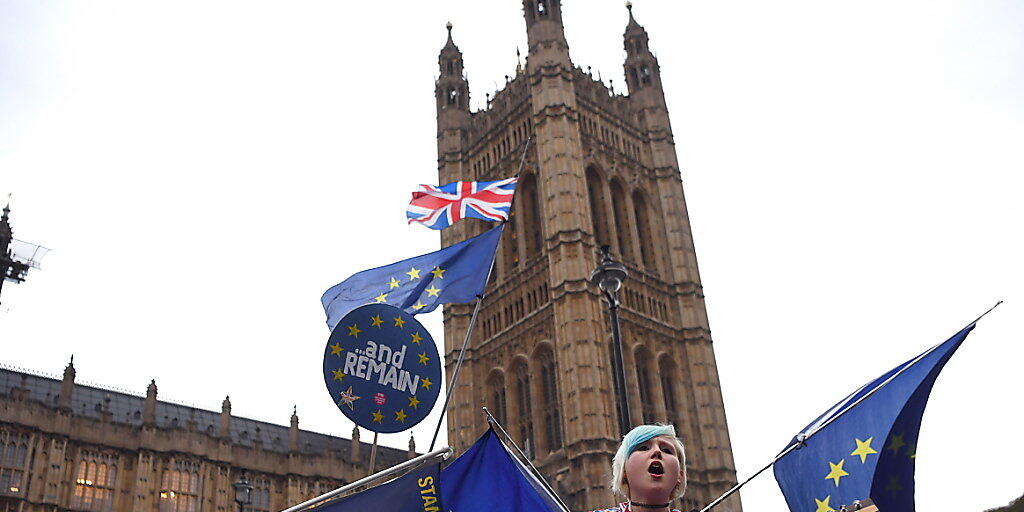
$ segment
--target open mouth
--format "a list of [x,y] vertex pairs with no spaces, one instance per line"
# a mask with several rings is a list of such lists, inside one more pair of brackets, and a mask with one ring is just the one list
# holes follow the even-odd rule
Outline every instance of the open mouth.
[[648,473],[654,476],[662,476],[665,472],[661,462],[657,461],[653,461],[649,466]]

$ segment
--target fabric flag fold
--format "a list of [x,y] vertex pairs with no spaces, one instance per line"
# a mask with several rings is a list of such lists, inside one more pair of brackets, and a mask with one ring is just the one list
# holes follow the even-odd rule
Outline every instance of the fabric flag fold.
[[500,225],[482,234],[438,251],[404,260],[384,266],[359,272],[329,289],[323,294],[321,301],[327,316],[327,324],[332,330],[345,314],[359,306],[371,303],[387,303],[414,314],[431,312],[441,304],[469,302],[482,293],[486,285],[488,274],[504,225]]
[[914,512],[915,508],[914,491],[914,470],[917,453],[917,441],[924,410],[934,382],[946,363],[974,327],[973,323],[949,339],[900,365],[862,387],[832,407],[808,425],[787,446],[806,438],[806,445],[787,454],[774,464],[774,472],[791,512],[834,512],[844,505],[852,507],[855,501],[871,500],[882,511]]
[[545,491],[539,481],[512,456],[498,438],[494,431],[489,429],[476,443],[441,472],[441,491],[446,512],[474,512],[484,510],[491,512],[566,512],[550,494]]
[[431,229],[439,230],[448,227],[463,218],[475,218],[490,221],[504,221],[508,220],[517,180],[513,177],[497,181],[476,182],[472,181],[460,181],[438,186],[428,185],[420,185],[418,190],[412,193],[412,199],[407,209],[408,223],[418,222]]
[[442,512],[446,510],[442,505],[439,481],[439,463],[432,463],[417,469],[397,479],[312,509],[309,512],[363,512],[375,510],[393,512]]

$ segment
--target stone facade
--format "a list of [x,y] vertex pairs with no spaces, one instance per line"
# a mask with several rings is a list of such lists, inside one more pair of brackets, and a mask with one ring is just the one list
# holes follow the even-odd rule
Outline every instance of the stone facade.
[[[145,396],[75,383],[75,366],[68,364],[62,379],[26,371],[0,367],[0,512],[85,511],[118,512],[236,512],[233,486],[243,471],[254,485],[253,504],[246,510],[269,512],[286,508],[369,474],[370,445],[360,442],[358,428],[351,440],[300,430],[295,411],[288,427],[232,416],[230,400],[224,399],[220,413],[157,400],[157,386],[151,381]],[[412,457],[415,448],[411,444],[408,452],[380,447],[376,464],[378,470]]]
[[[607,483],[611,458],[620,438],[611,365],[610,322],[606,304],[588,278],[598,262],[599,245],[610,244],[614,257],[628,266],[629,277],[620,293],[627,385],[633,424],[658,421],[674,423],[687,446],[689,489],[681,507],[698,508],[734,485],[736,477],[710,332],[658,61],[648,46],[648,35],[630,13],[623,40],[628,94],[618,93],[570,61],[559,0],[523,0],[529,47],[527,60],[481,110],[472,111],[462,55],[450,35],[440,54],[436,90],[439,181],[494,180],[515,175],[526,150],[511,221],[507,225],[449,416],[449,442],[459,451],[473,442],[486,427],[481,405],[494,413],[568,504],[583,511],[613,502]],[[473,305],[452,305],[445,308],[445,354],[449,376],[470,320]],[[441,232],[445,247],[485,231],[490,224],[466,219]],[[720,506],[718,510],[741,511],[738,495]]]

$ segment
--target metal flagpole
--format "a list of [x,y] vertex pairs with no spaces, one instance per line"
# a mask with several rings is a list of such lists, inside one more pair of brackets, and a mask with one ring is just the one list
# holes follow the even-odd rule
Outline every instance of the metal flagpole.
[[549,493],[563,508],[566,511],[570,510],[561,498],[544,478],[522,450],[518,446],[512,438],[497,420],[489,411],[486,407],[482,407],[483,411],[486,415],[489,423],[498,430],[513,447],[521,461],[530,469],[533,474],[543,485]]
[[[807,440],[850,411],[879,390],[887,385],[926,356],[943,344],[939,343],[922,354],[915,360],[901,369],[893,375],[824,423],[806,434],[798,434],[795,442],[774,458],[771,462],[743,481],[734,486],[701,510],[699,512],[706,512],[714,507],[736,492],[747,483],[771,467],[789,453],[805,445]],[[1000,300],[988,310],[973,321],[965,326],[960,331],[979,321],[1004,301]]]
[[[428,451],[433,450],[452,395],[455,389],[458,377],[463,364],[467,348],[476,323],[477,316],[481,307],[482,301],[486,295],[484,292],[477,296],[475,304],[461,349],[458,356],[455,368],[453,372],[451,380],[448,384],[445,400]],[[526,140],[516,176],[518,177],[524,166],[528,148],[529,148],[532,138],[532,136]],[[497,258],[497,251],[501,249],[500,239],[494,257],[488,270],[485,282],[485,288],[493,271],[495,262]],[[509,213],[511,217],[511,205],[510,205]],[[513,203],[514,205],[515,195],[513,195]]]
[[438,458],[446,459],[454,452],[449,446],[414,458],[377,473],[351,483],[345,485],[339,488],[286,509],[281,512],[296,512],[343,494],[349,491],[382,479],[398,473],[404,470]]

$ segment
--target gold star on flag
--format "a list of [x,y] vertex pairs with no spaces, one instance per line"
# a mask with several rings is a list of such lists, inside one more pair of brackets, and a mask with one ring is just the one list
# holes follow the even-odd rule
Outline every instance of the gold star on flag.
[[383,293],[374,298],[375,303],[386,303],[387,293]]
[[419,361],[418,361],[420,364],[427,365],[430,358],[424,353],[422,353],[418,355]]
[[438,297],[441,290],[441,289],[437,288],[432,285],[424,291],[428,292],[428,296],[434,297]]
[[418,406],[421,402],[414,395],[409,397],[409,406],[418,409]]
[[395,416],[396,421],[399,421],[403,423],[407,417],[407,415],[404,411],[404,409],[400,409],[400,410],[396,412],[396,418]]
[[403,328],[406,321],[399,316],[394,318],[394,324],[396,327]]
[[907,453],[907,456],[911,459],[915,459],[916,457],[916,443],[908,445]]
[[894,435],[890,439],[890,444],[884,449],[888,450],[892,450],[894,456],[899,453],[898,452],[902,447],[907,446],[903,439],[903,434]]
[[377,423],[382,423],[382,421],[384,417],[380,410],[378,410],[372,413],[372,418],[373,416],[372,422]]
[[427,377],[423,377],[420,382],[423,388],[429,390],[432,384],[433,384]]
[[384,322],[383,321],[380,317],[379,315],[376,315],[371,317],[371,326],[379,328],[381,328],[381,326]]
[[411,335],[411,342],[419,345],[421,342],[423,338],[418,334],[420,333],[416,332]]
[[362,331],[359,329],[357,324],[353,324],[352,326],[346,326],[349,330],[348,336],[353,336],[358,338],[358,336]]
[[435,278],[442,279],[443,279],[443,274],[446,270],[439,267],[435,267],[431,272]]
[[839,486],[839,482],[841,477],[850,475],[842,469],[845,462],[845,458],[837,464],[829,462],[830,468],[830,473],[826,475],[825,479],[833,479],[837,488]]
[[388,281],[389,289],[393,289],[398,287],[400,286],[400,282],[396,279],[392,276],[389,282]]
[[829,506],[830,496],[826,496],[824,500],[818,500],[815,498],[817,508],[815,512],[835,512],[835,510]]
[[869,437],[866,441],[862,441],[859,439],[855,439],[856,445],[856,449],[849,455],[854,456],[860,456],[861,462],[865,464],[867,455],[879,453],[870,446],[873,440],[873,437]]
[[333,376],[333,380],[341,380],[346,376],[341,369],[336,369],[338,370],[332,370]]
[[331,355],[339,355],[340,357],[340,353],[344,350],[340,345],[340,343],[336,342],[336,343],[330,346],[331,351]]
[[420,278],[420,269],[415,269],[417,268],[412,267],[410,271],[405,273],[405,274],[409,275],[410,281],[415,279]]
[[413,307],[415,310],[419,310],[427,306],[421,302],[418,301]]

